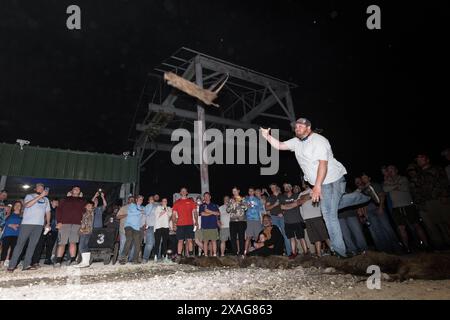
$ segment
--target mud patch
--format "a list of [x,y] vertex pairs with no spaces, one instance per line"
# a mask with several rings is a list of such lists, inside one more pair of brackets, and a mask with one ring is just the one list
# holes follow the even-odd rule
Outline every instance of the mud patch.
[[184,258],[180,260],[180,264],[186,264],[204,268],[216,268],[220,267],[237,268],[246,268],[251,267],[273,269],[289,269],[301,266],[306,268],[313,267],[326,269],[327,268],[333,268],[337,271],[344,273],[361,276],[367,276],[367,268],[372,265],[379,266],[382,272],[390,275],[392,280],[421,279],[431,280],[450,279],[450,253],[425,253],[409,256],[397,256],[384,253],[370,251],[365,254],[346,259],[342,259],[332,256],[327,256],[320,258],[315,258],[308,256],[298,256],[295,260],[290,260],[286,257],[282,256],[258,257],[249,257],[245,258],[235,257],[198,257]]

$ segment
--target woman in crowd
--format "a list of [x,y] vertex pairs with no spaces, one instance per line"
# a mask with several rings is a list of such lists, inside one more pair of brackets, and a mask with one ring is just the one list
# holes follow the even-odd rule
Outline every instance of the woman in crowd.
[[255,256],[262,256],[264,257],[272,255],[283,255],[284,249],[284,240],[280,230],[277,226],[272,224],[272,220],[271,215],[267,214],[263,216],[263,221],[264,229],[260,233],[258,237],[258,241],[255,245],[256,250],[250,252],[250,255]]
[[13,253],[19,234],[20,226],[22,219],[22,215],[23,205],[21,201],[15,201],[12,208],[12,212],[5,218],[5,224],[4,229],[1,240],[2,242],[2,249],[0,261],[0,266],[3,266],[6,260],[9,260]]
[[[238,255],[243,255],[245,248],[245,233],[247,224],[246,223],[246,217],[245,213],[247,209],[247,205],[243,198],[240,195],[240,191],[236,186],[232,190],[232,197],[227,205],[226,211],[230,214],[230,233],[231,243],[233,254]],[[239,240],[239,249],[237,244],[237,240]]]
[[[159,259],[166,258],[168,242],[169,240],[170,222],[172,214],[172,209],[168,206],[168,202],[167,198],[163,198],[160,205],[155,209],[155,223],[154,227],[155,239],[155,253]],[[159,248],[161,244],[161,249]]]

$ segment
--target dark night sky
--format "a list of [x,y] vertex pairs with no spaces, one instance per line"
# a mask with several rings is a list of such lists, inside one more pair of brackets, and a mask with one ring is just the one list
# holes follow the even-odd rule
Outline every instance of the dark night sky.
[[[372,2],[362,1],[202,1],[173,0],[155,1],[91,1],[70,0],[15,1],[3,0],[0,6],[0,141],[14,143],[17,138],[29,139],[35,145],[119,154],[133,147],[128,135],[140,94],[148,74],[164,59],[183,46],[296,83],[300,86],[292,93],[297,115],[309,117],[314,126],[325,129],[324,135],[331,141],[336,158],[345,164],[351,176],[365,170],[378,179],[380,165],[394,162],[403,169],[420,150],[430,153],[437,162],[441,161],[439,154],[448,144],[448,119],[443,113],[448,100],[449,50],[446,45],[448,37],[449,10],[442,1],[430,1],[415,5],[409,1]],[[210,168],[211,190],[220,195],[235,184],[244,187],[276,181],[296,181],[300,171],[292,154],[286,153],[282,158],[280,174],[275,177],[258,177],[259,167],[215,166]],[[185,184],[198,191],[198,170],[188,166],[173,168],[168,162],[168,154],[160,154],[149,163],[143,173],[143,191],[170,194]],[[82,12],[82,31],[71,31],[66,28],[66,7],[71,4],[80,5]],[[371,4],[379,4],[382,12],[382,30],[371,31],[366,28],[366,7]]]

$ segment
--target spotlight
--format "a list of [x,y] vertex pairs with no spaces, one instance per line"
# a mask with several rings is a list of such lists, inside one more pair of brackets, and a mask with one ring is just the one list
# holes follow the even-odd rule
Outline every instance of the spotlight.
[[25,184],[21,187],[25,190],[28,190],[30,187],[30,185],[26,184]]
[[128,156],[129,156],[130,152],[126,151],[127,152],[123,152],[124,159],[127,160]]
[[25,145],[29,145],[30,143],[30,141],[25,140],[21,139],[17,139],[16,142],[17,143],[20,145],[21,150],[23,150],[23,146]]

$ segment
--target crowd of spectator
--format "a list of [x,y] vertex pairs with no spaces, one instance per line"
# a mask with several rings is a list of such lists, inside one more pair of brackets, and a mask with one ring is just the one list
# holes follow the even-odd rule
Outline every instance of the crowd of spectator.
[[[118,258],[119,263],[147,263],[151,261],[177,261],[184,255],[224,256],[228,254],[244,258],[251,255],[265,256],[274,255],[285,255],[292,259],[301,254],[319,258],[324,255],[335,254],[331,249],[330,236],[319,205],[311,199],[311,186],[302,181],[296,184],[284,183],[281,187],[274,183],[269,188],[249,187],[243,196],[239,187],[230,188],[231,194],[223,197],[216,197],[208,192],[196,198],[190,197],[187,188],[181,188],[179,197],[170,208],[168,199],[155,194],[145,200],[142,195],[130,196],[122,207],[114,202],[108,206],[105,193],[100,190],[90,199],[86,199],[78,186],[73,187],[63,199],[48,199],[48,189],[41,182],[35,185],[34,193],[27,194],[24,199],[9,203],[6,189],[0,192],[1,265],[12,273],[20,263],[23,270],[37,270],[41,262],[58,268],[63,263],[84,267],[90,266],[90,239],[95,229],[117,226]],[[355,198],[362,194],[367,201],[360,205],[342,208],[338,214],[339,224],[345,244],[346,257],[363,254],[369,249],[396,254],[408,254],[415,251],[430,251],[450,248],[450,203],[449,198],[450,165],[444,168],[432,164],[428,156],[421,154],[405,170],[404,176],[394,164],[381,167],[383,181],[375,182],[365,172],[354,179],[354,189],[347,187],[346,196]],[[447,149],[442,155],[450,161],[450,153]]]

